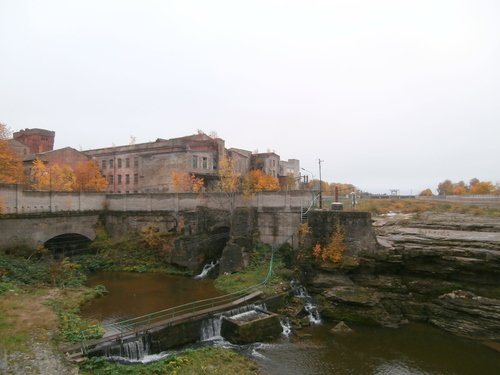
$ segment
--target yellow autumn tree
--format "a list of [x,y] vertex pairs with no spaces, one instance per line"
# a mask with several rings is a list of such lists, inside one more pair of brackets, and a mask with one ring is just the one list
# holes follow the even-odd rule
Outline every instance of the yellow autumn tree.
[[59,191],[63,191],[68,192],[73,191],[73,189],[76,184],[76,177],[71,167],[68,165],[55,164],[49,168],[50,184],[50,190]]
[[276,191],[280,189],[279,183],[277,179],[270,175],[266,174],[260,170],[252,170],[245,179],[248,187],[251,192],[270,191]]
[[232,218],[234,210],[236,196],[243,191],[243,186],[241,182],[241,175],[236,168],[235,161],[225,155],[219,162],[218,175],[219,179],[218,184],[218,190],[223,193],[223,197],[220,203],[222,207],[229,209]]
[[475,183],[475,184],[471,186],[470,191],[471,194],[479,194],[477,195],[486,194],[491,194],[495,192],[496,188],[491,182],[487,181],[480,181]]
[[76,179],[75,185],[73,187],[73,191],[96,192],[101,192],[106,190],[108,184],[105,177],[103,177],[101,173],[98,165],[95,160],[90,160],[77,163],[74,168],[74,172]]
[[419,196],[433,196],[432,190],[429,188],[426,189],[420,192]]
[[336,222],[335,230],[330,237],[329,242],[326,246],[322,248],[318,243],[313,249],[313,254],[316,259],[336,264],[340,262],[346,249],[345,242],[345,234],[343,226]]
[[467,190],[465,186],[461,185],[457,185],[453,187],[452,194],[455,195],[462,195],[467,194]]
[[171,172],[172,183],[174,192],[196,192],[194,193],[200,192],[204,185],[204,179],[196,177],[194,174],[191,174],[181,171],[176,170]]
[[50,190],[51,177],[47,167],[40,159],[35,159],[33,162],[33,166],[31,170],[30,180],[32,189],[37,190]]
[[9,128],[4,124],[0,122],[0,183],[21,183],[23,178],[23,168],[21,159],[10,147],[7,141],[10,137],[11,132]]
[[241,187],[241,174],[237,171],[234,160],[226,156],[220,160],[219,165],[218,173],[219,177],[219,187],[221,191],[228,193],[236,193],[240,191]]
[[31,185],[34,190],[64,191],[68,192],[72,191],[76,183],[76,177],[71,167],[67,165],[63,165],[55,164],[51,166],[47,166],[39,159],[34,159],[31,175]]

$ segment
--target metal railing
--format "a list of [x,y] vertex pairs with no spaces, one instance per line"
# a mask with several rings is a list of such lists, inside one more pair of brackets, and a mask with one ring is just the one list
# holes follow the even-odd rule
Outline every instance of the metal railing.
[[[275,247],[271,246],[271,257],[269,263],[268,271],[264,279],[259,283],[225,295],[195,301],[136,317],[122,320],[108,324],[103,325],[102,328],[113,336],[119,336],[126,333],[132,333],[155,324],[167,320],[182,316],[186,314],[191,314],[229,304],[250,295],[261,287],[267,284],[271,279],[274,260]],[[85,354],[89,353],[87,344],[90,339],[91,333],[95,333],[95,327],[81,331],[80,336],[80,345],[81,351]]]

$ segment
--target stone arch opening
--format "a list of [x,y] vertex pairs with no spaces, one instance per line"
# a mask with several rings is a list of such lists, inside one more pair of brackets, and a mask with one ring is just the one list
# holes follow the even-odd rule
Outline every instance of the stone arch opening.
[[223,250],[230,238],[230,228],[227,226],[218,226],[211,231],[210,235],[214,241],[212,246],[214,250],[212,255],[218,259],[221,257]]
[[90,251],[90,246],[91,240],[87,237],[83,235],[76,233],[66,233],[53,237],[45,242],[44,245],[55,257],[69,257],[86,253]]
[[203,262],[198,264],[196,270],[197,274],[196,278],[215,277],[219,274],[219,263],[226,245],[230,238],[230,228],[227,226],[217,226],[211,230],[205,239],[201,250]]

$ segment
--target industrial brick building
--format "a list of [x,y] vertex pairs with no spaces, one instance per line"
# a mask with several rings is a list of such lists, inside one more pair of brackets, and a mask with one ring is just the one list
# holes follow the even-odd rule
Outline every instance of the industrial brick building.
[[171,139],[158,139],[154,142],[97,149],[84,151],[85,154],[96,160],[108,182],[108,192],[117,193],[143,193],[168,192],[172,191],[172,172],[177,171],[191,174],[204,179],[206,187],[210,188],[218,177],[218,163],[225,155],[224,141],[218,138],[214,138],[202,133],[195,135]]
[[95,159],[108,183],[107,193],[153,193],[174,191],[173,186],[172,171],[186,173],[203,179],[207,190],[214,188],[219,174],[219,161],[226,157],[231,158],[238,173],[243,176],[253,169],[259,169],[268,174],[279,179],[280,183],[288,189],[295,189],[298,185],[290,185],[291,175],[297,182],[300,178],[300,166],[298,160],[280,161],[280,156],[274,152],[262,153],[252,153],[251,151],[235,148],[225,149],[225,140],[209,136],[201,132],[197,134],[173,139],[158,139],[152,142],[79,151],[69,147],[53,150],[55,132],[43,129],[27,129],[14,133],[14,139],[9,140],[11,146],[24,160],[25,171],[29,175],[34,159],[41,159],[46,165],[57,164],[73,164],[90,159]]

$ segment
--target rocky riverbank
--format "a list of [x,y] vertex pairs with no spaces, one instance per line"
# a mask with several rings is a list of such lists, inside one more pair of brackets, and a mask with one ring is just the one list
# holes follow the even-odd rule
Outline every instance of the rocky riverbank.
[[438,214],[426,213],[417,215],[388,215],[375,217],[373,227],[377,240],[376,249],[368,248],[359,252],[356,260],[333,267],[326,264],[318,265],[306,275],[307,286],[320,303],[323,317],[327,319],[362,322],[391,327],[397,327],[409,321],[428,322],[454,334],[484,341],[500,342],[500,220],[495,218],[458,214]]

